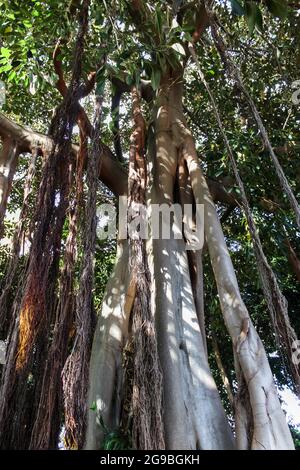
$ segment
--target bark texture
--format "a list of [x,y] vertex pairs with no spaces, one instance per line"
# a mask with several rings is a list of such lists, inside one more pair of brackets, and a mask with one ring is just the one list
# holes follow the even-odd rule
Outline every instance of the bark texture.
[[[154,204],[170,204],[177,200],[176,191],[180,192],[182,201],[192,198],[196,203],[204,205],[204,227],[206,240],[217,284],[221,308],[227,328],[233,342],[236,372],[239,388],[233,404],[236,414],[236,443],[233,438],[207,360],[203,306],[201,298],[201,252],[196,251],[188,257],[183,239],[176,239],[175,233],[182,230],[174,220],[170,240],[157,239],[151,234],[146,246],[151,277],[151,306],[155,319],[159,356],[163,377],[163,398],[165,442],[167,449],[228,449],[237,447],[241,449],[293,449],[293,442],[280,405],[265,351],[252,323],[239,291],[236,277],[223,235],[221,225],[197,156],[193,139],[187,127],[182,108],[182,70],[164,76],[159,89],[148,132],[147,165],[147,204],[150,214]],[[126,243],[124,243],[105,297],[94,340],[90,371],[89,404],[96,402],[95,411],[90,411],[86,447],[92,449],[99,448],[103,439],[103,431],[99,425],[100,414],[107,425],[118,427],[120,420],[120,404],[122,400],[122,352],[128,333],[128,322],[133,300],[136,296],[135,285],[131,283],[132,275],[126,263],[127,258]],[[103,374],[107,379],[104,384],[99,377]],[[193,277],[193,269],[197,272],[196,281]],[[115,295],[121,300],[116,304]],[[200,297],[194,295],[199,289]]]
[[3,139],[2,147],[0,151],[0,238],[3,231],[3,220],[5,215],[7,203],[17,165],[19,151],[18,147],[17,142],[10,138]]

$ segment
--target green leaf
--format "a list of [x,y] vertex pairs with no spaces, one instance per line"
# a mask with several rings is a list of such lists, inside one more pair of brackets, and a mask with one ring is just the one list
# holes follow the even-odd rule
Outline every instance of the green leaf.
[[287,15],[288,11],[288,6],[285,0],[266,0],[266,3],[267,7],[271,13],[275,16],[279,18],[285,19]]
[[5,65],[1,67],[0,68],[0,72],[6,72],[12,69],[12,65],[10,64],[6,64],[8,65]]
[[97,407],[96,402],[93,402],[90,408],[90,410],[95,411],[97,410]]
[[256,25],[261,29],[262,29],[262,16],[259,8],[256,3],[253,2],[255,1],[249,1],[251,2],[246,2],[245,7],[247,23],[248,23],[248,27],[250,35],[252,34]]
[[223,169],[219,169],[215,174],[215,175],[213,176],[218,177],[223,174],[224,170],[223,172]]
[[136,69],[134,75],[134,79],[136,88],[138,88],[140,83],[140,73],[139,69]]
[[158,53],[157,55],[157,59],[159,64],[163,74],[166,70],[166,66],[167,64],[166,62],[166,58],[164,54],[162,54]]
[[192,36],[189,32],[185,31],[183,33],[183,39],[188,42],[192,42],[193,40]]
[[100,425],[102,429],[106,435],[109,434],[109,431],[104,422],[103,416],[101,415],[100,414],[99,421]]
[[259,8],[257,8],[256,19],[256,24],[257,28],[261,31],[263,30],[263,19],[262,14]]
[[245,10],[241,4],[239,0],[231,0],[232,10],[233,13],[238,16],[241,16],[245,15]]
[[10,50],[6,48],[2,47],[1,46],[0,52],[2,57],[4,57],[9,58],[10,56]]
[[24,19],[23,24],[25,27],[25,28],[29,29],[32,28],[32,23],[30,21],[26,20],[25,21]]
[[119,72],[118,68],[115,66],[108,64],[106,64],[106,68],[108,72],[111,76],[115,76],[114,75],[118,76]]
[[12,70],[9,75],[8,78],[8,80],[6,81],[10,82],[14,80],[16,76],[16,72],[13,70]]
[[156,7],[155,13],[156,21],[156,25],[160,40],[162,37],[162,31],[163,21],[161,11],[157,8]]
[[132,86],[133,80],[133,79],[131,75],[130,74],[126,76],[125,80],[126,84],[130,86],[131,84]]
[[246,2],[245,7],[246,14],[246,18],[250,35],[253,33],[255,25],[255,17],[256,17],[255,13],[256,9],[256,5],[252,2]]
[[171,67],[172,69],[176,69],[178,67],[179,63],[179,62],[175,53],[173,51],[171,54],[167,54],[166,57],[167,61]]
[[155,68],[152,69],[151,80],[151,84],[154,91],[159,87],[161,76],[161,71],[159,69]]
[[180,43],[175,43],[171,45],[171,48],[175,50],[178,53],[183,56],[187,55],[186,54],[185,51],[183,47]]
[[101,96],[103,96],[105,87],[106,79],[105,71],[105,67],[101,67],[98,71],[96,77],[96,89],[95,91],[96,95]]

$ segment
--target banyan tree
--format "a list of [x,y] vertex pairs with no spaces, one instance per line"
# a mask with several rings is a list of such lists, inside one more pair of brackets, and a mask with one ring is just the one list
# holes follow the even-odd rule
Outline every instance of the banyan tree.
[[[297,197],[299,186],[297,92],[292,96],[299,58],[293,56],[299,41],[299,8],[282,0],[217,2],[209,1],[86,0],[66,2],[2,1],[0,17],[0,76],[6,92],[0,115],[0,250],[0,339],[6,350],[1,370],[0,449],[54,449],[61,445],[69,449],[102,449],[111,446],[146,450],[173,449],[294,449],[294,443],[278,393],[286,386],[300,396],[300,384],[297,297],[300,268],[298,257],[300,213]],[[130,230],[117,230],[113,239],[99,240],[98,228],[106,217],[98,211],[102,203],[117,208],[120,197],[125,203]],[[168,237],[157,235],[151,216],[156,207],[165,208]],[[192,244],[198,222],[203,232],[203,244]],[[190,208],[192,230],[186,230],[186,207]],[[148,237],[140,236],[143,223]]]

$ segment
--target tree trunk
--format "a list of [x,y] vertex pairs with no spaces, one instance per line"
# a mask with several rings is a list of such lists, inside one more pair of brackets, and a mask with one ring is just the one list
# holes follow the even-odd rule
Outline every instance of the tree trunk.
[[3,140],[2,148],[0,152],[0,238],[3,232],[3,222],[5,215],[7,204],[8,199],[12,185],[13,180],[16,169],[18,158],[18,148],[16,142],[8,138]]
[[233,395],[231,385],[228,376],[224,367],[221,355],[219,348],[218,342],[216,337],[213,332],[212,337],[212,346],[214,353],[216,362],[220,373],[224,388],[225,388],[227,395],[228,399],[233,410],[234,410],[234,397]]
[[[194,192],[197,202],[204,205],[205,212],[204,217],[206,239],[217,285],[221,307],[225,323],[233,343],[236,362],[237,376],[240,376],[240,388],[244,387],[245,382],[249,395],[250,405],[247,411],[248,419],[253,421],[253,427],[247,439],[243,440],[243,444],[239,445],[239,435],[237,434],[239,448],[266,449],[293,449],[294,445],[282,410],[279,401],[267,357],[262,343],[251,321],[247,310],[241,298],[235,273],[222,231],[221,225],[204,177],[200,168],[193,141],[189,140],[185,149]],[[238,414],[235,420],[239,421]]]
[[[193,196],[196,203],[204,204],[206,238],[218,288],[221,306],[226,325],[233,341],[237,375],[239,382],[237,429],[237,444],[238,448],[285,449],[294,447],[278,398],[264,348],[250,320],[240,295],[234,271],[224,238],[219,220],[197,158],[194,143],[186,124],[182,109],[182,76],[179,74],[163,78],[148,131],[148,148],[147,203],[150,213],[154,204],[172,204],[178,187],[178,169],[183,157],[190,176]],[[189,263],[184,240],[175,238],[173,233],[181,229],[174,224],[171,231],[171,240],[155,239],[152,232],[146,246],[151,277],[151,303],[156,324],[159,358],[163,376],[163,411],[165,442],[167,449],[231,449],[236,447],[207,359],[202,297],[201,251],[194,251]],[[90,380],[88,406],[93,408],[89,413],[86,449],[99,449],[103,440],[100,417],[109,430],[119,427],[122,402],[122,352],[128,333],[128,324],[134,293],[129,270],[127,241],[119,245],[117,262],[106,292],[93,343],[90,371]],[[190,266],[196,271],[196,283]]]
[[101,418],[108,429],[118,428],[121,409],[122,367],[122,352],[126,342],[128,331],[128,321],[134,298],[134,288],[130,282],[129,263],[129,249],[127,241],[119,241],[118,246],[116,263],[107,287],[93,341],[90,364],[90,375],[88,397],[88,419],[85,448],[95,450],[100,449],[103,439],[103,429],[100,424]]

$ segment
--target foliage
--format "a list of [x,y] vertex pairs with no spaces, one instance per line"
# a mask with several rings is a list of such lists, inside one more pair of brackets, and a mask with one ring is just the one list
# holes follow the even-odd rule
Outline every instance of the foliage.
[[300,433],[299,429],[293,428],[295,427],[290,426],[291,433],[294,440],[296,450],[300,450]]
[[[104,434],[103,444],[101,450],[131,450],[131,441],[130,436],[125,433],[121,429],[113,430],[109,430],[105,424],[102,416],[99,417],[99,422]],[[90,409],[93,411],[96,411],[96,405],[97,404],[93,403]]]

